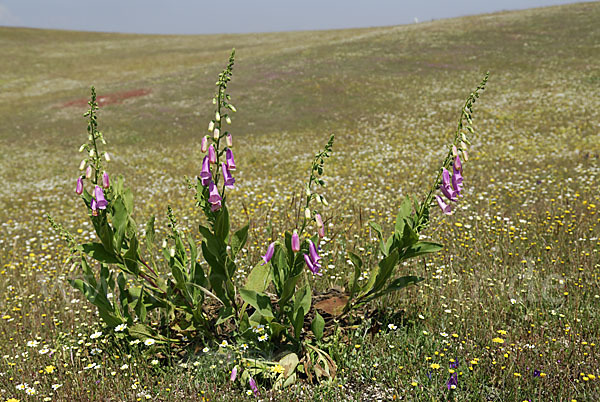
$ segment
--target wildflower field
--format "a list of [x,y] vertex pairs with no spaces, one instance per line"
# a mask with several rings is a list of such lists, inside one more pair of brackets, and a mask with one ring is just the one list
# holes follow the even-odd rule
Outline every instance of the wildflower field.
[[[194,400],[313,400],[600,401],[600,213],[600,2],[450,19],[405,26],[330,31],[198,36],[161,36],[71,32],[0,27],[0,363],[0,401]],[[228,186],[226,200],[232,232],[248,225],[247,243],[238,251],[233,282],[244,286],[255,267],[274,265],[287,230],[299,229],[301,246],[292,237],[289,254],[307,252],[300,280],[312,294],[294,338],[305,339],[322,359],[286,384],[288,369],[270,348],[277,336],[272,326],[256,325],[249,331],[256,343],[242,341],[229,326],[195,340],[180,336],[175,347],[159,336],[132,336],[137,320],[108,324],[84,295],[68,282],[83,276],[80,260],[72,257],[69,245],[48,223],[48,214],[80,243],[99,242],[92,220],[119,199],[118,174],[133,193],[141,254],[154,257],[155,268],[169,278],[177,235],[199,244],[208,236],[197,228],[225,204],[224,193],[214,195],[211,179],[221,177]],[[442,250],[405,261],[394,267],[396,275],[414,275],[425,280],[373,300],[337,320],[346,294],[368,283],[382,252],[377,223],[386,234],[398,227],[396,216],[406,196],[425,197],[452,145],[465,100],[489,70],[489,81],[474,105],[467,159],[461,148],[462,177],[454,158],[449,174],[465,179],[460,187],[454,182],[434,194],[459,201],[438,200],[453,209],[448,215],[432,200],[429,226],[420,234],[423,241],[444,244]],[[101,179],[98,168],[85,179],[94,204],[82,205],[78,180],[81,157],[101,157],[88,148],[77,151],[88,139],[86,111],[92,84],[96,90],[98,128],[109,156],[101,162],[111,176]],[[336,140],[324,160],[318,217],[305,209],[306,181],[316,165],[313,159],[334,133]],[[226,117],[215,116],[215,81],[234,47],[234,75],[226,90],[235,106]],[[227,145],[213,177],[205,135]],[[234,139],[213,135],[216,126],[231,131]],[[153,237],[145,223],[155,215]],[[198,266],[208,270],[208,264],[198,252]],[[89,258],[91,270],[98,273],[100,264]],[[203,319],[217,309],[208,302]],[[88,184],[95,173],[98,191]],[[193,252],[186,242],[180,253]]]

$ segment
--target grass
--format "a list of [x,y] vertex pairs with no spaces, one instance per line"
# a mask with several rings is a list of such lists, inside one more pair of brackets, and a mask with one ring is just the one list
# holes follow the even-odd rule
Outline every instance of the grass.
[[[211,36],[163,36],[107,34],[0,28],[0,147],[0,207],[0,400],[146,400],[247,400],[245,386],[228,382],[233,357],[215,344],[188,360],[153,366],[151,350],[141,345],[123,345],[97,324],[93,309],[65,281],[78,274],[66,262],[67,251],[42,216],[51,212],[81,240],[92,237],[85,214],[73,192],[80,155],[76,151],[85,138],[84,106],[77,102],[88,97],[90,84],[114,102],[100,109],[100,125],[112,154],[111,174],[122,173],[135,194],[138,223],[156,214],[160,237],[166,235],[166,207],[171,204],[184,228],[194,234],[200,216],[182,178],[200,171],[200,139],[211,116],[214,79],[234,46],[238,57],[230,90],[238,111],[232,125],[238,169],[230,204],[234,227],[246,222],[242,204],[250,214],[251,233],[241,280],[260,257],[271,238],[296,224],[292,201],[302,190],[311,155],[325,143],[331,131],[337,135],[333,155],[326,168],[328,237],[324,277],[314,284],[319,290],[345,286],[353,271],[345,252],[355,250],[371,256],[377,244],[367,222],[373,219],[389,229],[403,195],[423,193],[445,152],[463,100],[488,69],[492,72],[487,91],[475,106],[476,133],[465,173],[465,195],[450,218],[435,214],[429,236],[447,246],[439,255],[398,269],[426,277],[426,282],[372,305],[377,316],[367,316],[355,327],[342,329],[323,343],[338,363],[338,376],[332,384],[300,384],[278,393],[261,384],[261,398],[278,400],[536,400],[600,400],[598,349],[600,330],[599,241],[600,76],[597,68],[600,10],[598,2],[445,20],[408,26],[333,31]],[[446,387],[453,369],[457,376],[456,390]],[[25,383],[37,393],[31,397],[17,387]],[[142,96],[118,97],[144,89]]]

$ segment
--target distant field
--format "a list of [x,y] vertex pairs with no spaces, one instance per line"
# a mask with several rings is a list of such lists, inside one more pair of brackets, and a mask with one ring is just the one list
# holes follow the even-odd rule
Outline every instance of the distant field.
[[[401,199],[411,192],[421,197],[446,152],[465,98],[489,70],[488,88],[475,106],[473,145],[465,169],[465,194],[453,216],[443,217],[436,208],[429,236],[447,246],[441,254],[400,268],[427,278],[421,285],[382,300],[376,307],[388,312],[329,341],[329,352],[343,363],[333,384],[300,384],[278,394],[261,387],[262,397],[277,400],[493,400],[497,401],[600,400],[600,257],[600,3],[595,2],[379,28],[235,35],[174,36],[128,35],[0,27],[0,378],[0,401],[11,400],[245,400],[245,388],[228,382],[229,356],[215,352],[199,356],[196,364],[155,367],[137,354],[115,349],[104,338],[90,339],[97,328],[92,307],[65,282],[78,274],[66,261],[66,246],[50,229],[43,215],[50,212],[82,241],[94,235],[74,190],[81,155],[76,151],[86,139],[84,114],[91,84],[100,95],[99,121],[113,159],[108,168],[112,175],[122,174],[135,193],[138,223],[155,214],[160,238],[165,234],[167,204],[172,206],[182,226],[196,235],[200,216],[183,176],[195,177],[200,172],[200,140],[213,113],[214,82],[233,47],[238,55],[230,90],[237,110],[231,129],[235,137],[237,187],[230,200],[235,227],[250,219],[251,234],[245,256],[246,272],[255,265],[271,239],[296,224],[292,201],[302,189],[312,155],[335,133],[334,153],[325,170],[329,205],[324,217],[328,224],[324,277],[314,284],[320,290],[345,286],[353,272],[345,252],[355,250],[370,254],[376,245],[369,219],[391,228]],[[459,375],[456,390],[446,387],[453,370]],[[30,396],[16,386],[26,383],[37,392]],[[367,331],[379,320],[380,332]]]

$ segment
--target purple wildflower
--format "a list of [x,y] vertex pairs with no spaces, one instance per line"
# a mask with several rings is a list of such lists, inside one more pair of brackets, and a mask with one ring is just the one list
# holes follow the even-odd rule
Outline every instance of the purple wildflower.
[[83,179],[80,175],[77,180],[76,190],[76,194],[81,195],[83,191]]
[[209,196],[208,200],[211,205],[211,209],[213,212],[221,208],[221,203],[222,199],[220,195],[217,186],[213,183],[215,182],[210,181],[209,184]]
[[291,247],[293,252],[298,252],[300,249],[300,243],[298,234],[296,230],[294,230],[291,240]]
[[236,365],[232,370],[230,378],[230,381],[235,381],[237,376],[238,371],[238,367]]
[[207,186],[211,182],[212,176],[210,169],[210,164],[208,155],[203,158],[202,167],[202,169],[200,174],[201,182],[203,186]]
[[440,188],[443,194],[451,201],[457,201],[457,194],[455,190],[453,188],[451,182],[449,171],[445,168],[443,168],[442,175],[442,184]]
[[226,164],[222,162],[222,171],[224,179],[224,185],[229,188],[233,188],[234,187],[235,179],[231,174]]
[[447,387],[449,390],[454,389],[457,387],[458,383],[458,377],[456,372],[454,372],[450,377],[447,383]]
[[208,136],[203,136],[202,140],[201,141],[201,152],[204,153],[207,151],[208,147]]
[[230,170],[236,170],[236,167],[234,159],[232,150],[229,148],[227,148],[226,151],[226,161],[227,165]]
[[95,216],[99,215],[98,214],[98,209],[96,200],[93,197],[91,200],[90,207],[92,211],[92,215]]
[[452,210],[451,206],[446,204],[439,195],[435,195],[436,200],[440,208],[444,214],[449,215],[450,215]]
[[102,179],[102,183],[104,188],[108,188],[110,187],[110,183],[109,176],[107,172],[103,172]]
[[533,373],[534,377],[540,377],[541,371],[536,369],[535,369]]
[[268,247],[266,254],[263,256],[262,257],[264,261],[264,263],[260,265],[264,265],[267,263],[272,259],[274,252],[275,243],[273,241]]
[[232,135],[228,133],[226,137],[226,143],[227,147],[232,147],[233,145],[232,139]]
[[91,166],[87,166],[85,173],[86,178],[89,179],[91,178],[92,174],[92,168]]
[[250,386],[256,398],[257,397],[259,396],[259,392],[258,387],[255,380],[252,378],[250,378],[249,383]]
[[214,146],[211,144],[208,149],[208,152],[209,162],[215,164],[217,160],[216,153]]
[[321,267],[319,260],[322,258],[318,255],[316,247],[313,242],[309,239],[309,251],[310,255],[304,254],[304,259],[310,271],[315,275],[323,275],[319,272]]
[[98,209],[106,209],[108,203],[104,196],[103,190],[100,186],[96,185],[94,190],[94,194],[97,204]]

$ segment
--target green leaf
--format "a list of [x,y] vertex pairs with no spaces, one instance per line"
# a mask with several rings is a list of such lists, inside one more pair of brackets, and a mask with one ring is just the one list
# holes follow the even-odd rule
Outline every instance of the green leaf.
[[303,327],[305,312],[303,308],[304,307],[299,307],[296,311],[293,322],[292,322],[294,329],[294,335],[296,339],[298,339],[301,333],[301,331]]
[[234,259],[241,249],[245,246],[248,236],[249,225],[248,224],[234,233],[231,239],[231,254]]
[[400,237],[400,233],[395,233],[399,238],[399,243],[397,247],[398,249],[402,249],[410,246],[418,242],[419,237],[406,220]]
[[263,317],[268,318],[274,318],[270,298],[262,293],[257,293],[256,291],[244,289],[240,289],[240,294],[243,300],[249,304],[257,310]]
[[229,234],[230,227],[229,220],[229,215],[227,207],[223,207],[217,215],[215,224],[214,229],[216,237],[223,242],[224,242]]
[[282,294],[281,292],[279,303],[280,307],[283,307],[293,296],[296,289],[296,283],[300,280],[301,274],[288,278],[284,284]]
[[419,241],[407,248],[400,257],[400,261],[405,260],[422,255],[438,252],[443,249],[443,245],[437,243],[425,241]]
[[113,201],[113,226],[116,230],[115,235],[115,240],[114,242],[116,250],[120,251],[122,248],[122,244],[125,236],[126,230],[128,224],[129,216],[124,204],[120,197]]
[[401,234],[404,232],[405,220],[409,218],[412,212],[412,208],[410,198],[406,197],[403,201],[399,210],[398,214],[396,218],[395,228],[395,232]]
[[129,249],[125,254],[123,258],[126,266],[129,271],[135,275],[138,275],[139,271],[139,267],[138,263],[139,259],[139,254],[138,250],[139,244],[136,236],[134,235],[129,242]]
[[132,214],[133,208],[133,195],[131,191],[132,190],[128,188],[123,191],[123,201],[125,206],[128,213],[128,214]]
[[389,256],[381,260],[378,265],[379,269],[375,280],[372,288],[367,293],[367,295],[378,292],[383,287],[390,277],[398,261],[398,253],[395,249]]
[[319,341],[322,339],[323,335],[324,328],[325,322],[322,316],[317,312],[316,312],[315,316],[312,322],[311,327],[312,331],[315,336],[316,340]]
[[252,290],[258,293],[264,292],[267,288],[271,280],[270,273],[271,275],[271,268],[269,264],[257,264],[252,270],[249,275],[243,288],[247,290]]
[[112,253],[107,251],[101,243],[87,243],[82,245],[83,252],[89,255],[89,256],[102,263],[111,264],[116,264],[120,263],[119,259]]
[[425,279],[420,277],[414,276],[404,276],[396,279],[392,281],[388,287],[382,291],[371,296],[368,300],[372,300],[385,295],[392,292],[400,290],[412,284],[417,284]]
[[381,240],[383,239],[383,235],[381,226],[378,223],[374,222],[369,222],[369,225],[374,229],[377,234],[378,238]]

